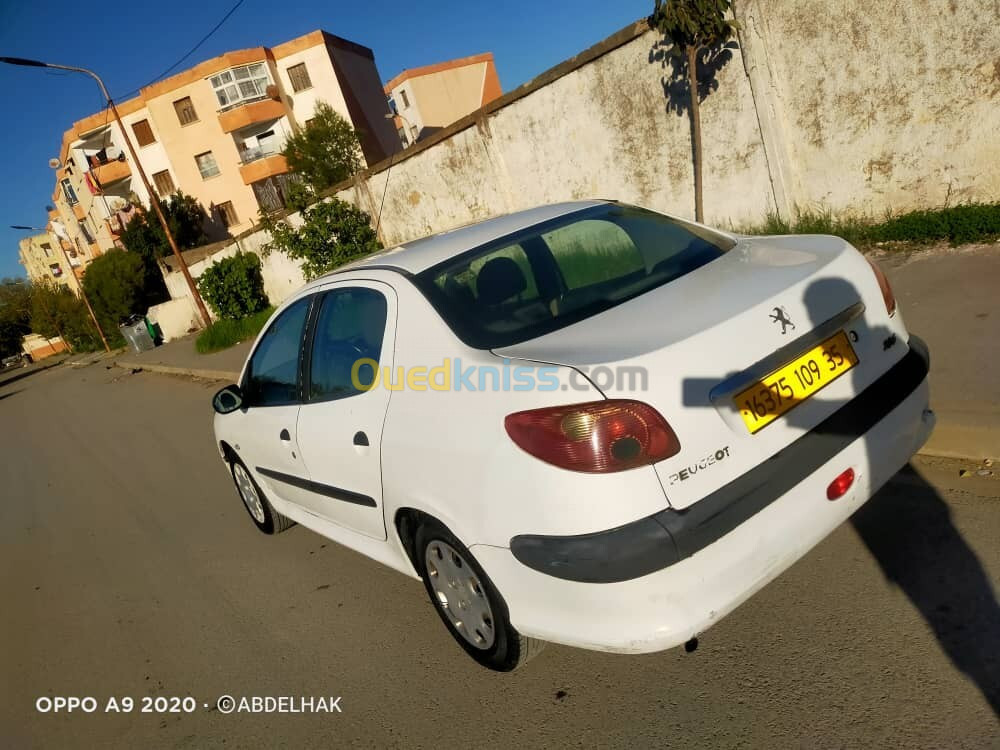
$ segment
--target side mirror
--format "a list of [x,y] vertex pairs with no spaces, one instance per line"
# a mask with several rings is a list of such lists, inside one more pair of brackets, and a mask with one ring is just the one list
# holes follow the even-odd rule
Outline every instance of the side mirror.
[[239,409],[243,406],[243,393],[238,385],[233,384],[227,386],[219,391],[213,396],[212,403],[214,410],[219,414],[225,415],[233,412]]

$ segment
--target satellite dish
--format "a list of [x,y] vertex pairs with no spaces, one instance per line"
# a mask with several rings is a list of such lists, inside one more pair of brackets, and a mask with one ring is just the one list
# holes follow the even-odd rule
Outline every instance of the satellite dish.
[[61,165],[61,161],[57,158],[51,158],[48,162],[49,167],[53,169],[58,169]]

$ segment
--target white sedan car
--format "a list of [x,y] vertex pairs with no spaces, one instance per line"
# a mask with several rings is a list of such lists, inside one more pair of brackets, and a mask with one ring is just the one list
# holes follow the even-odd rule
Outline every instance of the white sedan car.
[[434,607],[458,643],[483,666],[504,672],[527,660],[545,640],[601,651],[643,653],[696,642],[692,640],[786,569],[846,519],[909,460],[928,437],[935,419],[928,406],[928,351],[906,330],[885,276],[844,240],[828,236],[740,237],[617,202],[589,201],[539,207],[388,249],[312,282],[280,307],[256,341],[240,380],[214,397],[216,442],[253,521],[266,534],[282,531],[296,522],[423,582]]

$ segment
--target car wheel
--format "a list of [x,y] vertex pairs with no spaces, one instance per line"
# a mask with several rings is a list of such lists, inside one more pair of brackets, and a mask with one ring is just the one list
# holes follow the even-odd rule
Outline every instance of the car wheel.
[[545,641],[522,636],[510,623],[506,604],[486,574],[466,547],[443,526],[433,520],[426,520],[419,526],[415,535],[416,558],[425,587],[433,605],[450,633],[469,655],[484,667],[501,672],[513,671],[542,651]]
[[284,531],[292,526],[294,522],[274,510],[267,498],[242,462],[238,459],[233,459],[230,463],[231,471],[237,490],[249,515],[259,530],[266,534],[275,534]]

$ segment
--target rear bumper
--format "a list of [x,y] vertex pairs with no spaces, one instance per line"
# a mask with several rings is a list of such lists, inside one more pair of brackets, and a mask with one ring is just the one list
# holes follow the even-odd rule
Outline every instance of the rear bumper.
[[828,461],[880,422],[921,385],[929,371],[929,354],[924,342],[911,336],[909,351],[900,361],[864,391],[808,433],[760,465],[691,506],[682,510],[669,509],[611,530],[575,536],[518,535],[511,540],[510,550],[518,561],[532,569],[566,580],[590,583],[614,583],[637,578],[680,562],[717,541],[805,480]]
[[[653,652],[679,645],[712,625],[795,562],[846,519],[899,470],[924,443],[933,428],[934,418],[928,408],[927,355],[921,341],[912,338],[906,370],[894,374],[895,389],[879,386],[896,368],[823,424],[824,430],[797,449],[801,439],[763,466],[768,468],[729,502],[693,513],[705,500],[682,512],[666,511],[603,534],[580,537],[544,537],[564,546],[533,545],[533,560],[542,570],[522,562],[527,553],[479,544],[471,549],[506,598],[513,624],[526,635],[584,648],[629,653]],[[833,503],[826,499],[827,484],[850,466],[857,476],[849,493]],[[847,408],[865,398],[861,405],[878,408],[875,422]],[[600,574],[604,567],[612,567],[614,574]],[[550,551],[547,558],[536,553],[543,548]]]

